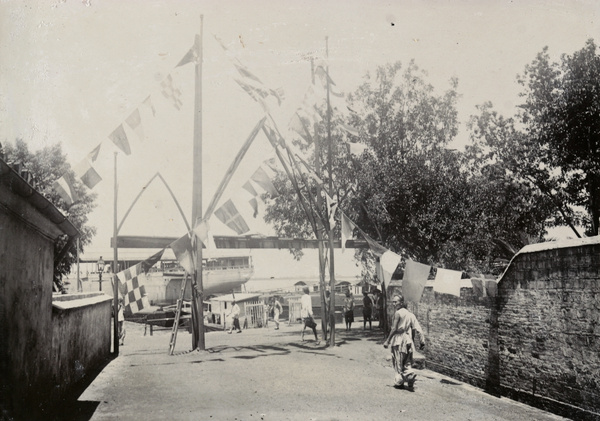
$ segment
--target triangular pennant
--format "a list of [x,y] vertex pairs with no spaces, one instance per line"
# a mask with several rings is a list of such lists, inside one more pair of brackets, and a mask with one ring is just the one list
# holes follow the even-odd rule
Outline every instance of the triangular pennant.
[[212,250],[216,249],[216,245],[215,245],[213,236],[212,236],[209,223],[205,220],[201,220],[194,228],[193,231],[197,237],[204,245],[208,250]]
[[54,182],[52,186],[53,188],[59,195],[63,200],[67,206],[71,206],[77,199],[74,188],[69,176],[64,175]]
[[401,260],[401,256],[389,250],[383,254],[380,258],[380,263],[383,275],[384,280],[386,285],[388,285],[392,278],[392,276],[399,264]]
[[122,124],[121,124],[108,136],[112,141],[113,143],[127,155],[131,155],[131,150],[127,136]]
[[342,245],[341,243],[342,252],[346,251],[345,250],[345,246],[346,242],[349,238],[353,237],[354,229],[356,228],[356,224],[349,219],[342,211],[341,213],[341,237]]
[[193,258],[192,253],[193,253],[191,241],[189,236],[187,233],[169,245],[174,253],[176,258],[185,271],[190,274],[194,273],[194,269]]
[[402,283],[402,292],[403,296],[406,301],[418,303],[419,302],[430,272],[431,266],[423,264],[407,259]]
[[188,51],[183,57],[180,61],[175,67],[179,67],[191,62],[198,63],[199,59],[198,46],[196,41],[195,43]]
[[76,175],[89,189],[93,189],[102,179],[97,172],[89,162],[87,158],[85,158],[77,165],[73,169]]
[[337,198],[332,198],[324,191],[322,192],[324,192],[327,204],[327,215],[329,223],[329,228],[331,231],[336,226],[335,215],[338,205],[337,200]]
[[243,188],[247,191],[253,196],[256,197],[258,194],[254,188],[249,180],[241,187]]
[[272,197],[277,197],[278,193],[275,187],[270,178],[266,172],[262,167],[259,167],[250,178],[266,191],[271,194]]
[[140,261],[141,268],[143,273],[148,273],[151,268],[161,259],[165,250],[164,248],[147,259],[141,262]]
[[129,126],[129,127],[135,131],[141,141],[145,140],[144,132],[143,131],[143,127],[141,124],[141,116],[139,111],[140,110],[136,108],[130,115],[126,120],[126,122]]
[[88,159],[92,162],[95,162],[98,157],[101,146],[101,143],[100,143],[87,155]]

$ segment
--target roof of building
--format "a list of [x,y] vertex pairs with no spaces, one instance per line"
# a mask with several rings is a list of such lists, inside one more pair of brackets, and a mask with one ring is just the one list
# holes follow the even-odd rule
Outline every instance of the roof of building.
[[33,207],[48,220],[52,223],[61,231],[70,237],[75,237],[79,235],[79,231],[75,227],[53,204],[32,186],[4,161],[0,158],[0,183],[15,194],[19,196]]

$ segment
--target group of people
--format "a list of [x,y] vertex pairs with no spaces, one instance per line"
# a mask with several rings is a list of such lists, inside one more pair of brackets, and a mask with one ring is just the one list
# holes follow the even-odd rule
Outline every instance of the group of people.
[[[412,367],[414,354],[416,333],[419,333],[419,350],[425,346],[425,337],[422,329],[415,315],[408,310],[402,295],[394,295],[392,302],[394,313],[389,333],[383,344],[384,348],[391,348],[393,367],[395,371],[394,380],[394,387],[399,388],[407,387],[410,391],[414,386],[416,375]],[[304,341],[305,329],[309,328],[313,332],[316,345],[320,344],[317,333],[311,298],[308,287],[304,287],[301,299],[301,315],[303,326],[301,333],[301,340]],[[382,309],[380,313],[378,307],[365,291],[363,297],[363,330],[368,320],[370,329],[373,312],[376,311],[380,322],[384,316]],[[354,320],[354,298],[350,292],[346,290],[343,312],[347,331],[351,330],[351,325]],[[274,315],[275,329],[279,329],[279,317],[283,309],[278,299],[274,297],[269,306],[273,308]],[[233,324],[228,333],[231,333],[233,328],[237,328],[239,333],[239,307],[234,301],[230,315],[233,317]],[[378,297],[380,302],[382,297]]]

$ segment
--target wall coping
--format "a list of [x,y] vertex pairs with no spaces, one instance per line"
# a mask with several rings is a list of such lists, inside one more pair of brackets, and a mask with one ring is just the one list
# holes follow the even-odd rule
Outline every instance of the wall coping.
[[577,247],[587,245],[600,244],[600,236],[593,236],[595,237],[590,237],[574,239],[570,239],[557,241],[545,242],[528,245],[519,250],[515,256],[515,257],[520,254],[537,252],[562,248]]
[[75,294],[55,295],[52,299],[52,307],[62,311],[77,308],[81,308],[94,305],[108,301],[112,301],[114,297],[103,293],[97,292],[99,293],[81,293]]

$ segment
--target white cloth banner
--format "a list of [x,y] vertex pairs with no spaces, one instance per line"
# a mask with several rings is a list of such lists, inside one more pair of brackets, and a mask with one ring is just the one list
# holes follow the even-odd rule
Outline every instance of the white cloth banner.
[[385,284],[388,285],[391,280],[392,276],[401,260],[401,256],[389,250],[383,254],[380,258],[380,263]]
[[444,293],[454,295],[460,297],[460,291],[461,285],[460,281],[462,276],[462,272],[446,269],[441,268],[437,268],[437,272],[434,283],[433,287],[434,291],[440,293]]
[[406,262],[402,285],[402,291],[405,301],[415,302],[419,302],[430,272],[431,266],[415,262],[409,259]]

